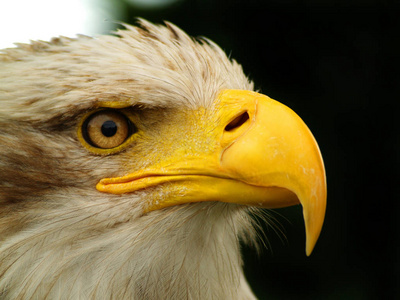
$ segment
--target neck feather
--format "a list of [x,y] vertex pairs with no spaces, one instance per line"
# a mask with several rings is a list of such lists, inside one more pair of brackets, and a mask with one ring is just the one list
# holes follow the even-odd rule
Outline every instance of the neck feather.
[[26,231],[10,239],[0,249],[1,258],[6,256],[7,260],[0,265],[0,291],[3,290],[4,299],[41,298],[48,296],[49,299],[194,299],[254,299],[242,273],[239,237],[242,232],[251,228],[251,222],[242,207],[218,203],[200,203],[175,209],[155,212],[129,223],[120,224],[111,230],[100,232],[91,231],[76,233],[74,227],[60,227],[64,230],[51,230],[49,226],[37,226],[33,231]]

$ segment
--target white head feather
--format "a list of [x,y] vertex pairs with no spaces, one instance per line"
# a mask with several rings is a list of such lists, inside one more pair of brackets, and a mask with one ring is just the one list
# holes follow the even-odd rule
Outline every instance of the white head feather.
[[[142,215],[141,201],[151,195],[164,193],[161,188],[119,196],[98,193],[94,187],[99,179],[121,172],[118,168],[126,162],[122,156],[96,156],[83,149],[76,137],[76,121],[85,112],[117,99],[131,106],[154,110],[212,108],[216,94],[222,89],[231,88],[253,90],[253,84],[246,78],[237,62],[229,60],[218,46],[207,40],[195,41],[173,25],[157,26],[142,20],[141,27],[126,26],[126,30],[117,31],[117,36],[103,36],[93,39],[81,36],[76,39],[58,38],[49,43],[39,42],[4,50],[0,57],[0,125],[3,129],[0,134],[0,293],[1,299],[254,299],[242,274],[239,238],[253,239],[254,233],[247,209],[236,205],[220,203],[199,203],[179,206]],[[138,156],[148,152],[148,161],[155,150],[138,145]],[[148,162],[139,159],[129,168],[139,168]],[[152,120],[159,127],[161,120]]]

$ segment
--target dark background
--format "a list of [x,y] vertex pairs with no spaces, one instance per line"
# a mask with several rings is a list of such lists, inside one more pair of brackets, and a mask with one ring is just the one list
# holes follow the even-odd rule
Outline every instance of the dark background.
[[205,36],[213,40],[240,63],[261,92],[288,105],[302,117],[318,141],[326,166],[328,185],[328,204],[325,222],[320,238],[312,255],[306,258],[304,226],[300,207],[279,210],[275,216],[284,229],[286,240],[269,228],[265,228],[269,243],[260,256],[252,249],[244,248],[246,274],[259,299],[400,299],[399,286],[399,222],[396,217],[399,208],[398,189],[399,138],[395,107],[398,101],[400,37],[399,30],[400,2],[373,1],[261,0],[182,0],[163,7],[148,9],[119,0],[124,5],[126,14],[122,21],[133,23],[138,16],[154,22],[171,21],[193,36]]
[[400,1],[368,0],[165,0],[163,5],[144,6],[134,0],[105,0],[119,8],[120,15],[115,15],[115,20],[134,23],[137,16],[158,23],[168,19],[193,36],[207,36],[240,63],[261,92],[287,105],[299,114],[312,131],[319,144],[325,162],[328,184],[328,202],[326,218],[320,238],[311,256],[305,256],[305,237],[301,206],[282,209],[273,214],[285,232],[283,236],[264,224],[265,233],[268,238],[260,256],[255,250],[244,247],[245,272],[254,292],[261,299],[400,299],[399,285],[400,281],[399,242],[398,199],[399,133],[396,119],[399,86],[400,25]]

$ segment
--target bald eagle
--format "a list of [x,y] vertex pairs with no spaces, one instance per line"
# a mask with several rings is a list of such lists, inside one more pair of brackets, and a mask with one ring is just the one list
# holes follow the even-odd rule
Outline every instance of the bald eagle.
[[66,38],[60,37],[48,42],[38,41],[3,50],[0,57],[0,299],[256,299],[243,275],[239,241],[252,242],[256,237],[252,216],[261,210],[302,204],[306,234],[306,254],[310,254],[320,233],[325,213],[326,199],[325,171],[318,146],[308,128],[294,112],[282,104],[254,91],[253,83],[245,76],[240,65],[227,57],[217,45],[206,39],[194,39],[172,24],[156,25],[142,20],[138,26],[127,25],[112,36]]

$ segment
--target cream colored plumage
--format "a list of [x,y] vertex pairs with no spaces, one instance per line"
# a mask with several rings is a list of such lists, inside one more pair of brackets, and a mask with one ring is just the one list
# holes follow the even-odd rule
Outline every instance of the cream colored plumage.
[[[253,86],[237,63],[228,59],[220,48],[208,40],[195,41],[173,25],[157,26],[142,20],[140,27],[127,26],[115,36],[56,38],[49,43],[38,42],[3,51],[0,57],[0,239],[0,299],[255,299],[243,276],[239,239],[250,242],[255,240],[255,232],[249,212],[257,213],[258,209],[236,204],[216,202],[189,203],[143,213],[143,199],[164,199],[171,192],[162,185],[122,194],[100,193],[95,187],[101,178],[121,176],[159,164],[175,153],[179,153],[181,160],[188,161],[200,151],[211,152],[216,149],[203,133],[214,130],[215,99],[220,91],[226,89],[252,90]],[[76,132],[82,118],[90,111],[109,106],[123,106],[133,118],[137,131],[130,145],[114,155],[96,154],[83,147]],[[190,149],[183,152],[181,148],[190,142]]]

